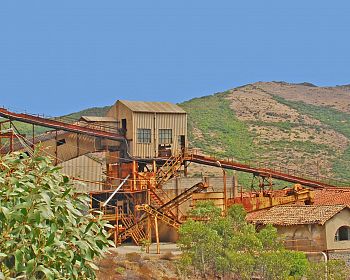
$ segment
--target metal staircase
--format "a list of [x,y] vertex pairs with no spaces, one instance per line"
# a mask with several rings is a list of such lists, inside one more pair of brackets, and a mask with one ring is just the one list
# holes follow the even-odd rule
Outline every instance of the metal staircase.
[[156,187],[159,188],[177,173],[181,167],[183,162],[183,154],[179,154],[179,155],[169,157],[162,167],[157,170],[156,177]]
[[126,228],[127,229],[120,234],[119,235],[119,241],[122,242],[126,240],[127,238],[131,237],[135,243],[135,244],[139,245],[139,244],[141,240],[146,238],[146,234],[144,231],[143,227],[143,223],[139,223],[143,220],[136,222],[136,217],[132,214],[127,215],[123,214],[120,214],[122,222]]
[[151,205],[156,208],[158,208],[160,207],[170,200],[170,199],[165,192],[161,189],[157,189],[153,188],[154,189],[150,189]]
[[[193,193],[200,192],[207,188],[207,185],[201,182],[200,182],[161,206],[157,209],[153,207],[148,205],[147,209],[151,209],[152,213],[159,215],[160,219],[166,223],[176,228],[178,228],[180,224],[173,215],[171,212],[175,207],[181,204],[189,199]],[[146,237],[144,230],[144,228],[147,222],[148,218],[147,216],[143,217],[137,222],[134,216],[131,220],[126,221],[126,230],[122,232],[118,235],[119,242],[124,242],[127,238],[131,237],[136,244],[140,244],[140,241]],[[138,206],[134,207],[137,209]]]

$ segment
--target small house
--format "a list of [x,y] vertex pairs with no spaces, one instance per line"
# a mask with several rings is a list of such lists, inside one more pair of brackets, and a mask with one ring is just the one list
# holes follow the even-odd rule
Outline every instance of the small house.
[[247,220],[255,224],[258,229],[270,223],[277,228],[278,233],[283,239],[286,248],[294,250],[309,252],[327,252],[330,257],[345,258],[348,262],[350,259],[350,208],[343,205],[287,205],[283,206],[276,206],[270,209],[248,214]]
[[175,154],[187,147],[187,114],[182,108],[175,104],[167,102],[150,102],[132,101],[118,100],[107,113],[107,117],[114,118],[121,124],[121,128],[125,130],[125,134],[128,142],[128,151],[131,156],[141,158],[149,158],[166,156],[167,157]]

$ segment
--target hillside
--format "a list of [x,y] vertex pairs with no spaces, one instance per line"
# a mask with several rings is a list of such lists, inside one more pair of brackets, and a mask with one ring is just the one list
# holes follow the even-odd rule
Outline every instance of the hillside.
[[317,87],[311,84],[290,84],[282,82],[258,82],[209,96],[194,99],[180,104],[189,114],[189,137],[192,146],[200,148],[205,153],[228,157],[245,162],[259,162],[276,167],[282,166],[293,170],[297,170],[299,174],[305,173],[350,181],[350,87],[346,86],[332,87]]
[[[229,90],[224,92],[191,100],[178,104],[188,112],[190,146],[200,149],[203,153],[225,157],[233,158],[239,161],[253,163],[259,162],[269,166],[278,168],[282,167],[304,173],[350,181],[350,86],[324,87],[318,87],[309,83],[293,84],[282,82],[258,82]],[[83,115],[104,116],[110,106],[87,109],[64,117],[76,119]],[[31,135],[31,127],[20,123],[20,131]],[[221,174],[220,170],[210,169],[198,169],[200,172]],[[37,133],[45,131],[38,128]]]

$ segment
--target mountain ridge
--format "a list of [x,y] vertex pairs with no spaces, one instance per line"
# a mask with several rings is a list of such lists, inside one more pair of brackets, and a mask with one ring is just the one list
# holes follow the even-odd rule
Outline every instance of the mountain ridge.
[[[350,86],[320,87],[307,82],[299,83],[289,83],[281,81],[257,82],[238,87],[225,91],[206,96],[194,98],[178,104],[188,113],[188,132],[190,145],[200,149],[203,153],[232,158],[242,162],[262,162],[269,166],[283,166],[293,170],[306,170],[314,176],[335,178],[350,181]],[[110,106],[90,108],[64,116],[78,120],[82,115],[101,116],[106,114]],[[25,131],[25,125],[21,125],[21,129]]]

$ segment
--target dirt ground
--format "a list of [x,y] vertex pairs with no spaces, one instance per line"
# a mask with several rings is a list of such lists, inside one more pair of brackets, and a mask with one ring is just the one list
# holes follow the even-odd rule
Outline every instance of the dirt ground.
[[181,252],[174,243],[161,243],[161,253],[156,255],[156,244],[152,244],[150,250],[149,254],[142,252],[140,246],[128,245],[124,245],[109,251],[111,253],[97,263],[99,270],[97,274],[97,279],[102,280],[126,279],[157,280],[176,280],[178,279],[176,267],[174,262],[179,256]]

